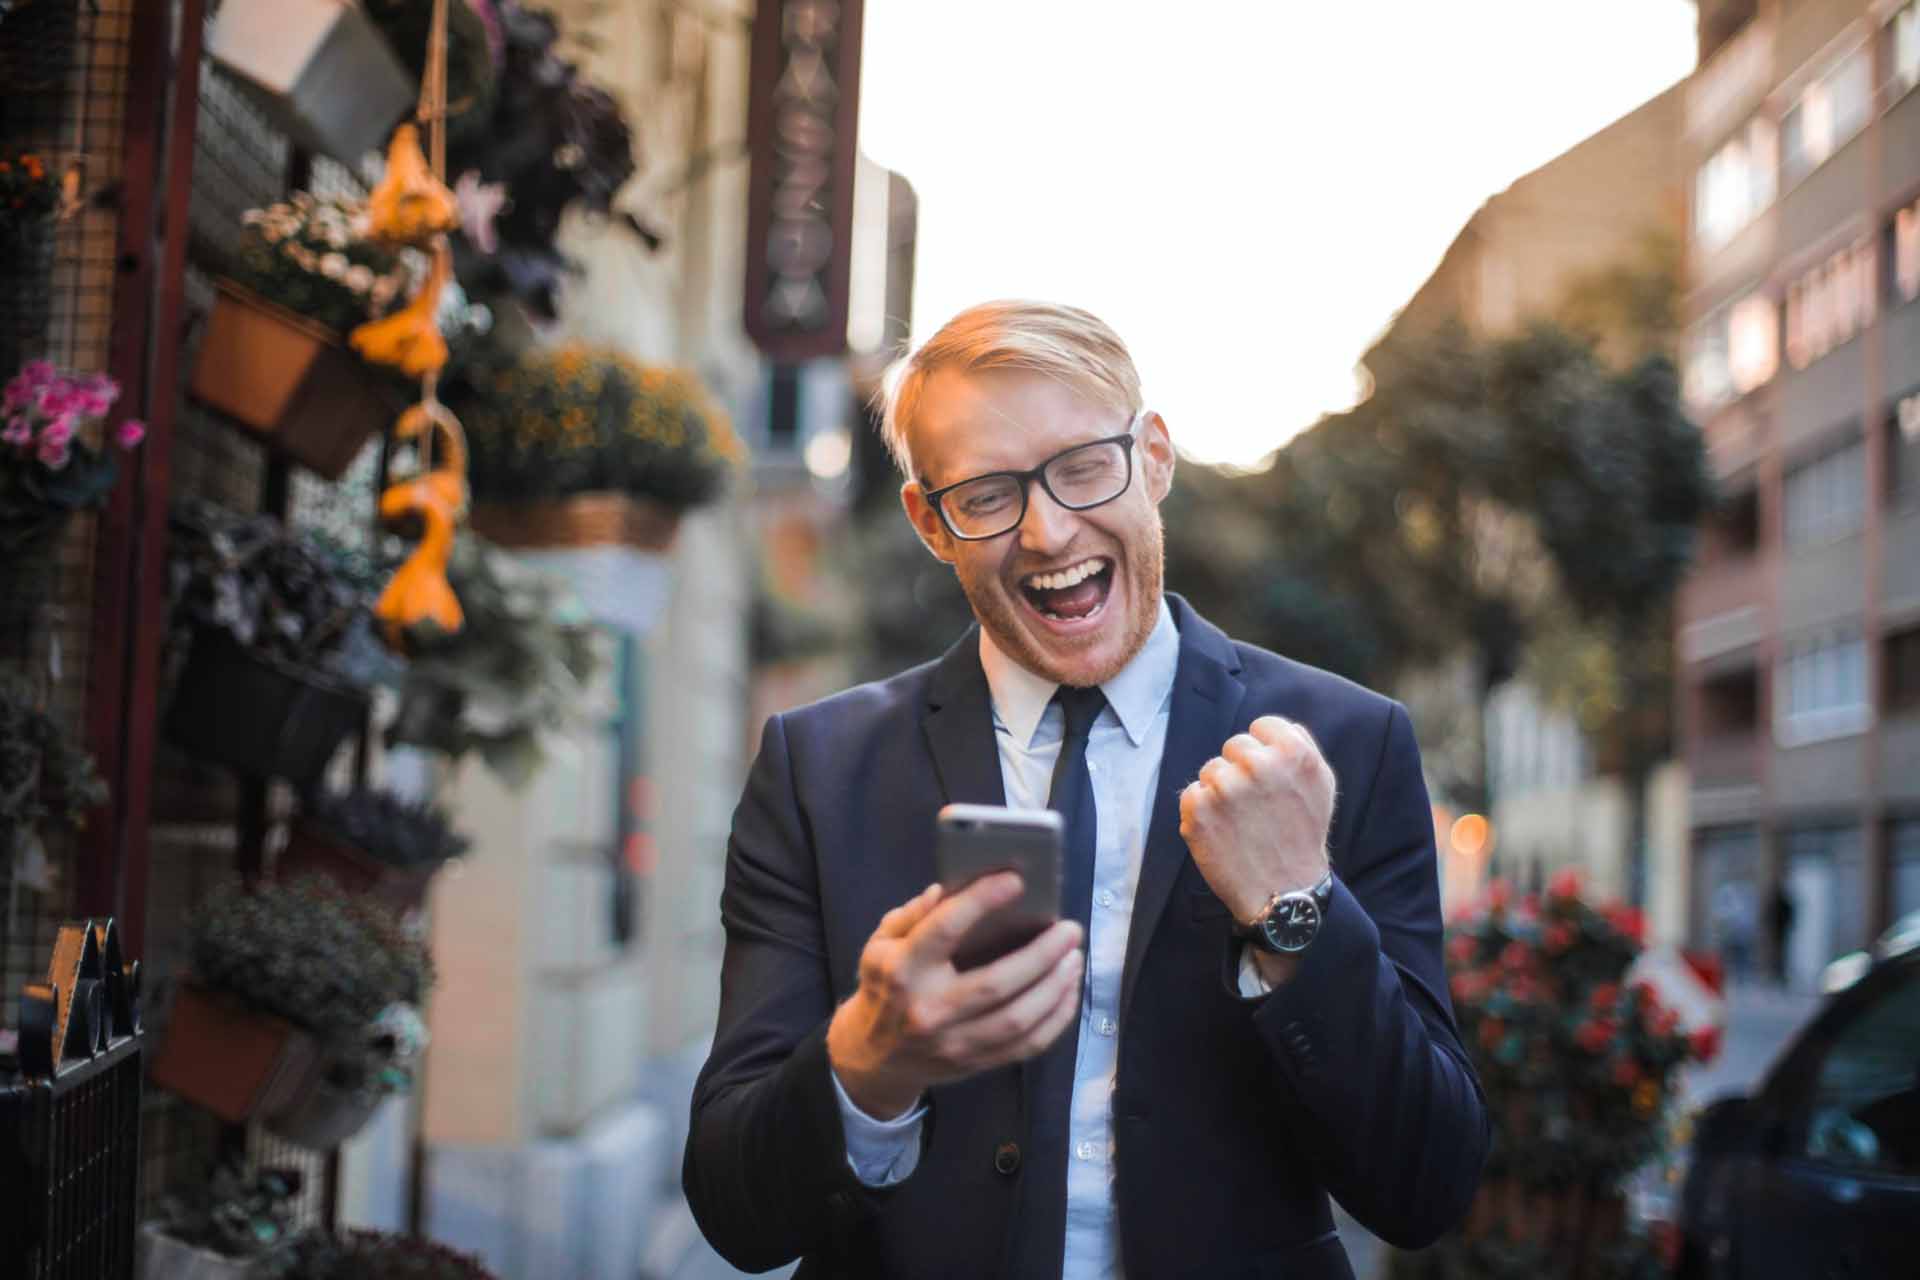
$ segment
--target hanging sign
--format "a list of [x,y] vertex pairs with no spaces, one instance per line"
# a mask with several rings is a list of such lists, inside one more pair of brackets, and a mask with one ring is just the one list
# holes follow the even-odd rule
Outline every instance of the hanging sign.
[[750,176],[745,311],[745,329],[768,358],[788,363],[843,353],[846,344],[861,33],[862,0],[758,0],[753,36],[749,120]]

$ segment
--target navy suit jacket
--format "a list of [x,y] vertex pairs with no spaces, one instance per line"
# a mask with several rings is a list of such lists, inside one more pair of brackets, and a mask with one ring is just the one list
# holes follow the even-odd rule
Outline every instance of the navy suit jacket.
[[[1444,978],[1433,822],[1409,720],[1399,705],[1333,676],[1229,639],[1170,595],[1181,644],[1170,722],[1123,968],[1119,1057],[1113,1096],[1117,1216],[1128,1280],[1168,1276],[1351,1277],[1332,1222],[1329,1193],[1379,1237],[1410,1248],[1429,1243],[1464,1213],[1490,1141],[1485,1104],[1454,1024]],[[916,1172],[890,1189],[865,1188],[850,1171],[824,1040],[832,1011],[856,989],[859,955],[881,916],[934,881],[933,816],[945,802],[1004,803],[988,690],[972,630],[941,660],[770,719],[734,821],[721,904],[727,939],[716,1041],[696,1086],[682,1180],[693,1213],[713,1246],[737,1267],[761,1271],[804,1256],[800,1275],[922,1278],[1059,1275],[1059,1242],[1022,1257],[1011,1224],[1021,1173],[1002,1148],[1024,1143],[1023,1072],[1011,1067],[932,1089]],[[1333,766],[1339,791],[1329,839],[1336,884],[1321,932],[1292,981],[1256,1002],[1238,996],[1230,916],[1198,872],[1179,833],[1179,793],[1231,736],[1268,712],[1303,723]]]

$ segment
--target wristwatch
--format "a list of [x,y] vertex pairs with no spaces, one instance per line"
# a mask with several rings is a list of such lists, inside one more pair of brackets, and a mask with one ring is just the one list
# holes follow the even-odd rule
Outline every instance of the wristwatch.
[[1319,933],[1331,895],[1333,880],[1330,868],[1310,889],[1275,893],[1261,915],[1248,924],[1236,924],[1235,934],[1257,949],[1273,954],[1294,955],[1303,952],[1311,945]]

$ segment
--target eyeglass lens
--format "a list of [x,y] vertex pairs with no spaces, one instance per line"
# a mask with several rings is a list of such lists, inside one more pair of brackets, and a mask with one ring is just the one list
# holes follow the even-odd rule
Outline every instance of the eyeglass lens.
[[[1059,504],[1074,509],[1084,509],[1110,501],[1124,491],[1130,478],[1129,459],[1125,443],[1103,441],[1069,451],[1051,460],[1042,473],[1042,483]],[[1016,526],[1025,515],[1026,494],[1020,477],[993,474],[960,485],[946,493],[942,508],[958,534],[971,538],[992,537]]]

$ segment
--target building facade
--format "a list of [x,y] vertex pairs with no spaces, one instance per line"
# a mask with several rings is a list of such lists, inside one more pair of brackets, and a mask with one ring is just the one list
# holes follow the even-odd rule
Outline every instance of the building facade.
[[1679,607],[1680,723],[1690,778],[1690,932],[1699,942],[1733,942],[1744,930],[1792,984],[1810,988],[1828,959],[1863,945],[1891,920],[1920,907],[1920,92],[1920,5],[1911,0],[1828,0],[1719,4],[1700,3],[1701,65],[1687,87],[1684,128],[1689,197],[1685,385],[1690,410],[1704,430],[1723,500]]

